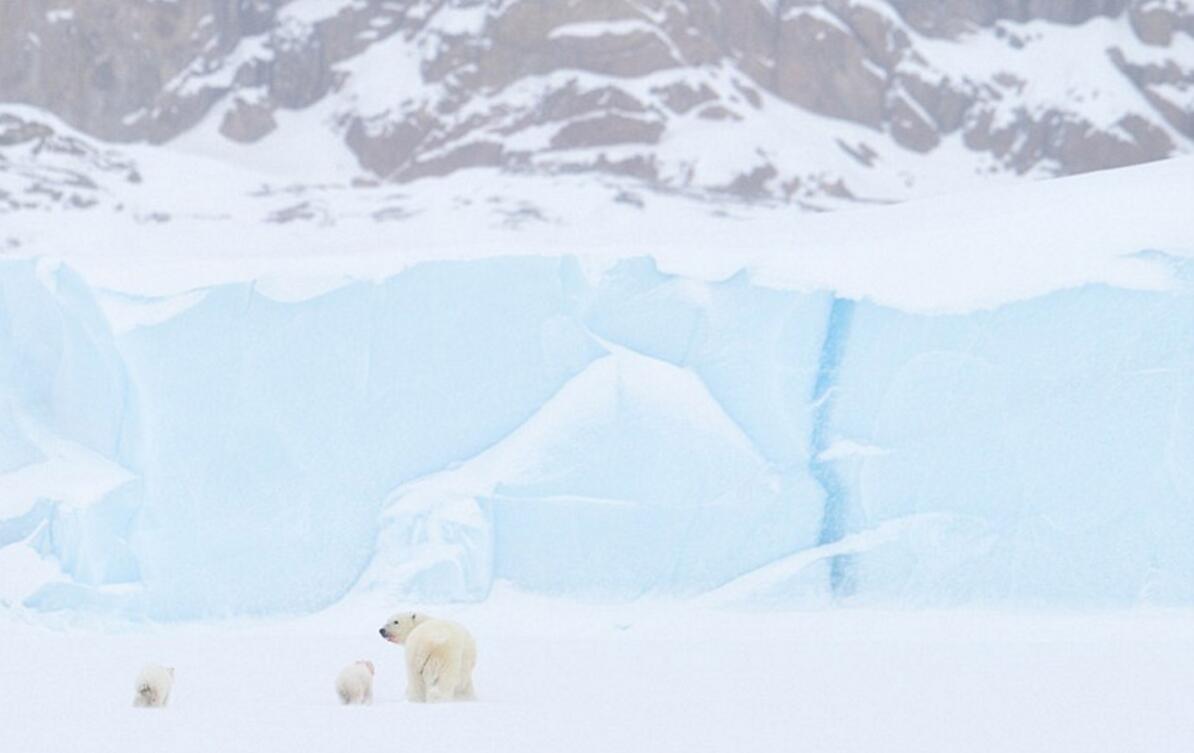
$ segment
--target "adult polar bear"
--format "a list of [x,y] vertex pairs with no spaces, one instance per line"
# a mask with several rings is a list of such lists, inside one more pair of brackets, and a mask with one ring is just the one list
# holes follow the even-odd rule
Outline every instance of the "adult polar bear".
[[407,677],[407,699],[414,702],[434,702],[474,699],[472,674],[476,661],[476,650],[473,638],[463,627],[453,622],[418,613],[400,613],[392,616],[378,632],[385,640],[405,646]]

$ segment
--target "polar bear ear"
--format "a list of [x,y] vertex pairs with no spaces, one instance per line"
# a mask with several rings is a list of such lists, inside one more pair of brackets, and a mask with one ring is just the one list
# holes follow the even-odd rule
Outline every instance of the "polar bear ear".
[[174,667],[168,667],[167,670],[170,675],[172,678],[174,677],[175,669]]

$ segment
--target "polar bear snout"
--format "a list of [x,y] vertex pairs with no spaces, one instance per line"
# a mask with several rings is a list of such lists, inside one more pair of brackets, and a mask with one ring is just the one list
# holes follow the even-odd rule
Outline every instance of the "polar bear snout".
[[388,642],[400,644],[403,642],[403,636],[400,631],[393,633],[391,633],[388,627],[379,628],[379,633],[382,638]]
[[413,629],[426,620],[426,616],[411,612],[413,613],[400,613],[392,616],[379,630],[381,637],[389,642],[401,645],[405,643],[406,638]]

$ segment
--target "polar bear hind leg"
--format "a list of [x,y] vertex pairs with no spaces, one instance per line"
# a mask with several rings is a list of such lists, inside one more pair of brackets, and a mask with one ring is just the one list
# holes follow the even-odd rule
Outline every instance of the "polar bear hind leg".
[[476,697],[472,682],[471,675],[462,678],[461,682],[456,694],[456,698],[462,700],[475,700]]
[[454,700],[461,671],[461,659],[460,652],[439,650],[431,653],[424,665],[422,673],[423,684],[426,690],[426,700],[433,703]]

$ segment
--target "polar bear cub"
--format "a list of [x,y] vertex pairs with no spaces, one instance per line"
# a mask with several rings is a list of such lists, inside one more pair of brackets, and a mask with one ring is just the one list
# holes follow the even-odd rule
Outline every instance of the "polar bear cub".
[[379,632],[384,639],[405,646],[407,677],[407,699],[414,702],[437,702],[453,700],[470,700],[474,698],[472,674],[476,661],[475,641],[465,628],[456,623],[417,613],[399,613],[391,617]]
[[372,688],[375,671],[373,663],[367,660],[359,660],[345,667],[338,676],[336,682],[336,690],[343,704],[371,704],[373,700]]
[[163,707],[167,705],[174,680],[174,667],[166,667],[151,663],[144,666],[135,680],[133,707]]

